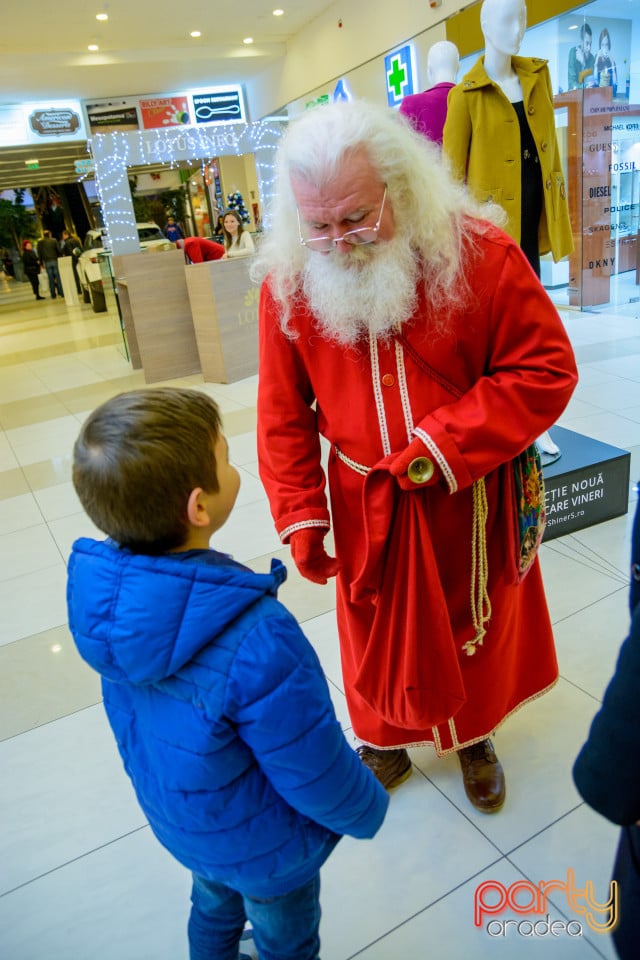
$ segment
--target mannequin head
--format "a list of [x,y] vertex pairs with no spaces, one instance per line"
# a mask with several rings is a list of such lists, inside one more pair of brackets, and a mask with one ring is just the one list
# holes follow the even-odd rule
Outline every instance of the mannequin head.
[[427,65],[427,79],[430,87],[445,82],[455,83],[459,65],[459,55],[457,47],[450,41],[441,41],[432,45],[428,52]]
[[480,13],[481,27],[485,40],[486,46],[505,56],[512,56],[518,53],[526,28],[527,11],[524,0],[484,0]]

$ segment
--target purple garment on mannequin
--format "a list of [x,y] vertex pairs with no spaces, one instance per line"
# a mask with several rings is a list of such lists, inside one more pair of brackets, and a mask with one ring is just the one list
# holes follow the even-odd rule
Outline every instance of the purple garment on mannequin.
[[448,82],[441,82],[421,93],[406,96],[401,103],[400,112],[408,118],[415,130],[434,142],[442,145],[444,123],[446,118],[448,93],[456,84]]

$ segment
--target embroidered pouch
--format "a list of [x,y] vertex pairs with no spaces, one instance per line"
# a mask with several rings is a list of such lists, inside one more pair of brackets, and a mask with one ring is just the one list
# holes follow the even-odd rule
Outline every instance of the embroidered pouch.
[[539,450],[534,442],[512,461],[513,468],[519,547],[518,555],[516,559],[519,579],[523,579],[533,563],[543,536],[546,524],[545,490]]

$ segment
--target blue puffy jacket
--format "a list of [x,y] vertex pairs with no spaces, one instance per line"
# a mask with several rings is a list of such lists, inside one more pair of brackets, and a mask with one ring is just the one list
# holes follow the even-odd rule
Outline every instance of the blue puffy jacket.
[[374,836],[383,821],[389,798],[346,741],[338,724],[318,658],[293,617],[276,599],[277,588],[287,576],[284,566],[274,559],[271,574],[257,574],[215,551],[198,551],[154,557],[132,553],[112,542],[81,539],[74,544],[68,571],[69,624],[80,654],[101,675],[105,708],[127,772],[154,834],[176,859],[199,875],[222,882],[247,895],[268,898],[296,889],[315,874],[343,833],[362,838]]

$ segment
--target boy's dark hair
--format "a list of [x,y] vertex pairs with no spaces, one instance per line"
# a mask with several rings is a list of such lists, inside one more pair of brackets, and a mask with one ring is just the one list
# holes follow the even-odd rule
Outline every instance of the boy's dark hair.
[[100,406],[87,419],[74,446],[72,481],[83,507],[96,526],[120,544],[137,552],[160,553],[180,547],[187,539],[187,501],[192,490],[199,487],[210,493],[219,490],[213,446],[221,432],[221,419],[216,403],[205,394],[187,389],[158,388],[132,391],[118,395]]
[[592,36],[592,30],[589,24],[585,22],[581,27],[580,32],[580,37],[583,41],[586,35]]

